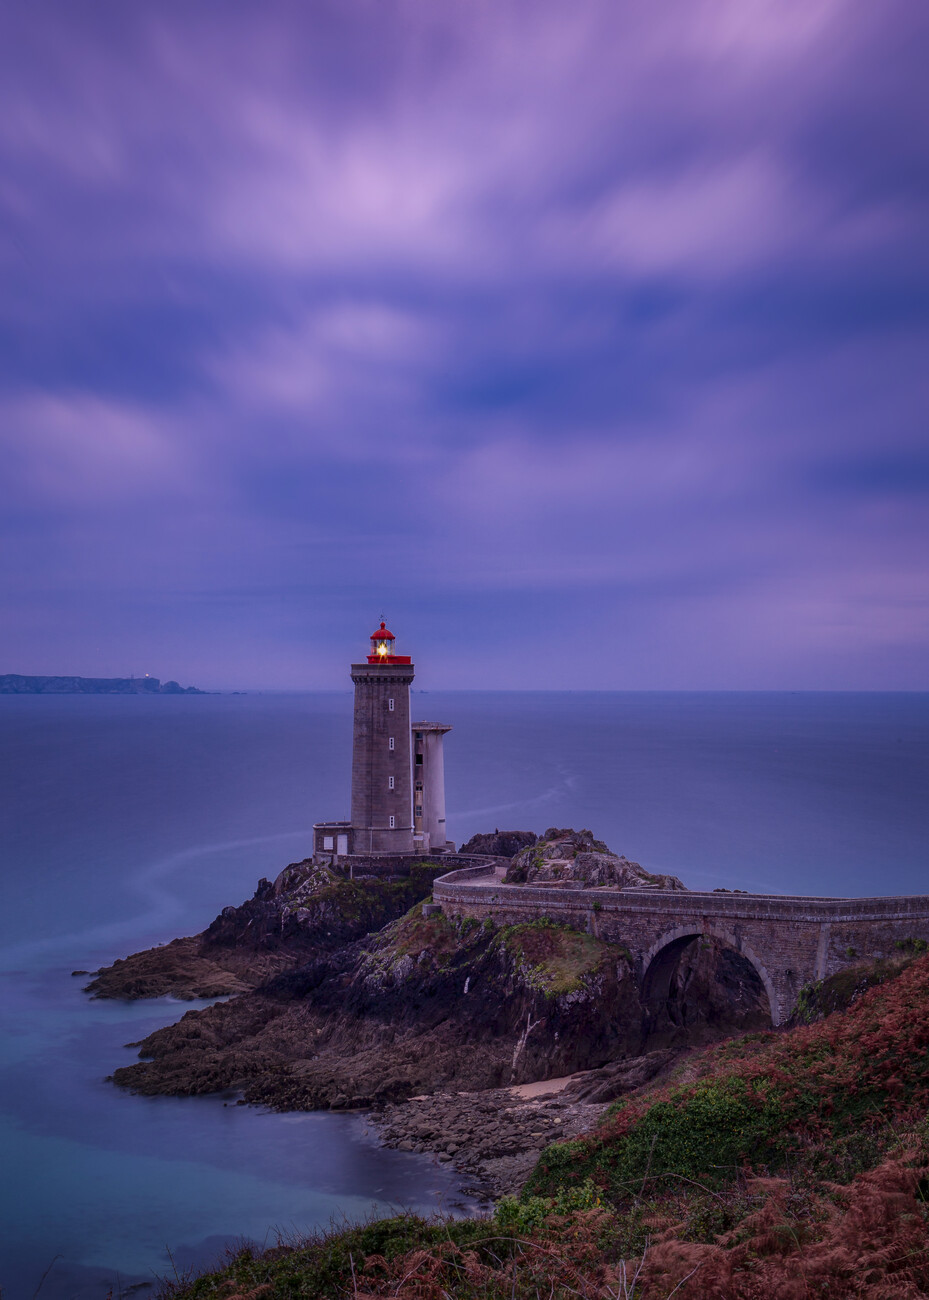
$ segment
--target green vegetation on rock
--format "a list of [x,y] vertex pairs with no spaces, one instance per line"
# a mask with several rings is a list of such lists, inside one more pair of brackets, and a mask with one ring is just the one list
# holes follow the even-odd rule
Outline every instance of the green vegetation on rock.
[[625,948],[602,941],[589,934],[543,918],[537,921],[504,927],[498,932],[497,941],[517,962],[521,973],[526,982],[550,998],[558,997],[579,990],[586,978],[597,975],[605,966],[630,957]]

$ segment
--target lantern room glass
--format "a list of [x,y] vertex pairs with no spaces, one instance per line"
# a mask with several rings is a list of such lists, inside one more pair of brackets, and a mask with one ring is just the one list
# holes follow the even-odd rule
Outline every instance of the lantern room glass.
[[394,637],[382,622],[380,628],[370,636],[371,646],[371,655],[382,661],[394,654]]

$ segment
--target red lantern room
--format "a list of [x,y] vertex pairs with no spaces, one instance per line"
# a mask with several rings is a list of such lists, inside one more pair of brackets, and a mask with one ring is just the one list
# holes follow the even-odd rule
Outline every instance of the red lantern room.
[[395,656],[394,651],[395,636],[386,626],[382,620],[380,626],[370,637],[371,650],[367,658],[369,664],[408,664],[412,661],[409,656]]

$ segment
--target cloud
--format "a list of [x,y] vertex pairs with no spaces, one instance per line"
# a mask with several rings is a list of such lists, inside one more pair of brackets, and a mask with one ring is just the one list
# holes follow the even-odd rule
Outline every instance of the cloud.
[[184,496],[191,490],[194,467],[176,427],[145,409],[108,401],[89,394],[58,395],[39,393],[10,400],[0,405],[0,440],[7,469],[6,498],[33,498],[45,505],[97,507],[112,502],[124,503],[155,496]]
[[[846,0],[672,0],[672,4],[474,0],[235,5],[195,0],[179,8],[55,0],[43,10],[12,0],[0,16],[0,432],[7,470],[5,534],[18,561],[0,580],[0,598],[18,627],[61,625],[63,637],[95,645],[79,599],[133,609],[117,634],[143,643],[171,623],[178,647],[222,642],[230,680],[299,682],[300,635],[331,656],[360,609],[390,603],[402,619],[451,623],[465,601],[475,627],[495,636],[494,681],[526,683],[518,622],[552,607],[562,634],[545,685],[581,661],[592,684],[742,684],[926,682],[916,652],[924,643],[926,524],[918,491],[925,443],[927,317],[925,15],[906,0],[864,10]],[[594,643],[620,630],[625,660],[604,668]],[[23,605],[26,584],[47,594],[48,616],[36,622]]]

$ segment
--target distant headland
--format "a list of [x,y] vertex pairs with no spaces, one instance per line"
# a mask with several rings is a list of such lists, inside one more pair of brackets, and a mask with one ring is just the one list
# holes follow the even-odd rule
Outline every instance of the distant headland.
[[158,678],[150,676],[123,678],[88,678],[76,676],[32,676],[16,674],[0,675],[0,694],[102,694],[106,695],[151,694],[171,695],[208,693],[193,687],[183,687],[173,680],[162,683]]

